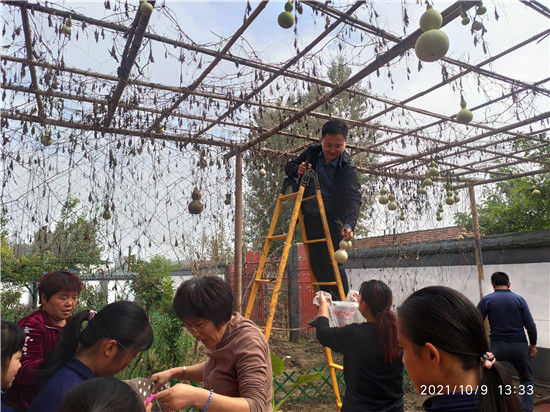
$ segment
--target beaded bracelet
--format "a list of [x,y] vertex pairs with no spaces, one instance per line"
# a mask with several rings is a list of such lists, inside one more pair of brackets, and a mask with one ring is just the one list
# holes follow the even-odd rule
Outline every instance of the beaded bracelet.
[[214,392],[212,388],[210,391],[210,392],[208,400],[203,409],[201,409],[201,412],[205,412],[207,409],[211,401],[213,396],[213,392]]

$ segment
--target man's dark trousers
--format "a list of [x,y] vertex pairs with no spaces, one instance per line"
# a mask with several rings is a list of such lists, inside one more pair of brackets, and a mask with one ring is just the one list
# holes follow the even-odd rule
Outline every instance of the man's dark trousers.
[[534,398],[533,394],[534,388],[534,377],[531,364],[531,359],[527,343],[523,342],[515,342],[511,343],[499,341],[491,341],[491,350],[498,362],[499,361],[510,362],[517,371],[519,376],[520,383],[523,387],[522,389],[524,394],[521,397],[521,401],[525,412],[532,412]]
[[[310,258],[310,264],[317,281],[322,282],[326,282],[335,281],[334,274],[326,242],[314,243],[308,245]],[[309,240],[324,238],[325,236],[320,215],[312,214],[304,215],[304,222],[308,239]],[[327,217],[334,249],[337,250],[341,239],[341,228],[339,228],[337,223]],[[342,264],[338,265],[345,295],[347,295],[349,288],[346,273]],[[319,286],[320,289],[331,293],[333,300],[341,300],[339,295],[337,286]]]

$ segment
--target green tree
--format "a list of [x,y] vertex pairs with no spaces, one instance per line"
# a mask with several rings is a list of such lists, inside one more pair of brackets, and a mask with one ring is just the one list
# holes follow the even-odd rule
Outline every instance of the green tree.
[[[550,173],[529,177],[525,177],[499,182],[491,189],[486,189],[485,193],[486,199],[478,208],[480,231],[485,234],[497,234],[502,233],[532,231],[542,229],[550,229]],[[540,148],[536,147],[536,141],[525,138],[515,140],[514,150],[528,150],[522,154],[526,160],[544,158],[548,159],[550,155],[550,146]],[[472,229],[472,220],[469,214],[456,213],[455,220],[457,224]],[[520,172],[519,170],[501,168],[499,172],[511,173]],[[546,139],[546,134],[541,134],[538,139]]]
[[[249,186],[245,198],[245,242],[249,248],[258,249],[263,246],[273,214],[280,186],[285,177],[284,168],[290,157],[267,157],[262,153],[252,150],[245,160],[247,181]],[[366,98],[355,94],[343,92],[316,110],[325,114],[357,120],[366,115]],[[309,145],[313,143],[282,135],[275,135],[263,143],[263,147],[280,151],[286,151],[296,156]],[[286,129],[291,133],[306,135],[320,139],[322,126],[328,120],[311,117],[294,123]],[[290,107],[302,108],[317,100],[329,90],[320,86],[312,86],[305,94],[298,92],[288,98],[286,105]],[[278,109],[259,109],[253,116],[258,127],[268,129],[278,124],[286,115]],[[334,60],[328,70],[328,77],[332,83],[341,83],[348,79],[351,74],[351,69],[340,61]],[[374,131],[365,129],[352,129],[347,144],[368,144],[374,140]],[[366,213],[372,203],[368,189],[364,197],[356,230],[356,235],[366,234]],[[285,202],[278,223],[276,234],[286,233],[292,207],[291,202]],[[354,163],[363,165],[373,161],[373,154],[359,153],[353,156]],[[368,187],[368,178],[360,173],[359,177],[363,188]],[[264,176],[259,173],[262,168],[267,172]],[[298,229],[296,239],[300,240],[300,234]],[[273,253],[277,250],[272,248]]]
[[159,255],[152,257],[149,261],[139,260],[130,266],[131,271],[136,272],[137,276],[132,282],[131,286],[134,293],[136,302],[142,306],[148,314],[153,310],[167,313],[171,311],[172,301],[174,290],[170,271],[175,268],[165,257]]
[[63,207],[58,221],[53,232],[42,226],[36,233],[32,245],[18,244],[9,241],[6,232],[2,233],[1,242],[1,257],[2,281],[25,287],[31,293],[33,300],[33,307],[37,303],[36,289],[36,281],[46,271],[70,269],[74,270],[87,271],[93,266],[101,263],[101,248],[97,240],[99,226],[97,222],[88,220],[76,214],[75,210],[78,200],[69,197]]

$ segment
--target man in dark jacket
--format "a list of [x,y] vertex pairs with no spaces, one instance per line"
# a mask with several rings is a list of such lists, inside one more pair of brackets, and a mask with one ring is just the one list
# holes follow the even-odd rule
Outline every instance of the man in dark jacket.
[[[349,155],[345,150],[348,128],[345,122],[341,120],[331,120],[323,125],[321,144],[312,145],[301,154],[287,163],[285,171],[289,177],[298,178],[309,168],[313,168],[318,174],[321,192],[334,248],[338,249],[339,240],[352,240],[361,204],[360,184],[358,180],[357,171]],[[317,280],[321,282],[335,281],[326,242],[309,244],[310,262],[311,266]],[[308,239],[316,239],[325,237],[316,200],[308,200],[301,205]],[[345,294],[349,288],[345,271],[342,265],[338,265]],[[339,300],[338,289],[334,286],[321,286],[320,289],[330,292],[335,300]],[[312,194],[312,189],[308,189],[305,196]]]
[[[531,363],[531,358],[536,356],[537,329],[525,299],[510,290],[510,283],[508,275],[503,272],[496,272],[490,277],[494,292],[482,298],[477,306],[483,318],[488,317],[490,329],[491,350],[497,360],[511,362],[518,373],[520,382],[519,392],[525,412],[533,412],[534,378]],[[524,327],[527,331],[530,344],[527,344]]]

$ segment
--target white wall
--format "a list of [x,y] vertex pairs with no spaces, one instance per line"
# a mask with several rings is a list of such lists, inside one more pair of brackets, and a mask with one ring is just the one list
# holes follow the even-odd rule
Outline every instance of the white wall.
[[[363,281],[371,279],[378,279],[383,281],[391,287],[394,295],[394,304],[398,305],[409,295],[414,291],[426,286],[437,285],[443,285],[451,287],[463,293],[476,305],[479,301],[478,277],[476,266],[435,266],[431,267],[421,267],[358,269],[346,269],[350,283],[350,289],[358,289]],[[490,277],[493,272],[498,271],[506,272],[510,276],[511,284],[511,290],[525,298],[537,326],[538,336],[537,346],[550,349],[550,261],[540,263],[495,265],[484,265],[483,295],[492,292]]]

